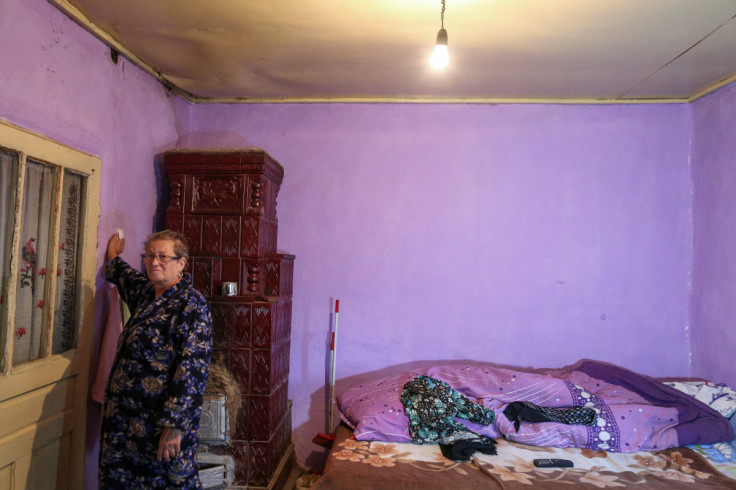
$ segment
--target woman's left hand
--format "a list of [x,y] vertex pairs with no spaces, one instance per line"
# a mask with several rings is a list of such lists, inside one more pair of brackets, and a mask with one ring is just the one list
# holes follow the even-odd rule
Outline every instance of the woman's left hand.
[[179,455],[182,436],[183,435],[180,430],[173,427],[164,427],[163,431],[160,438],[157,454],[157,460],[162,462],[162,459],[167,462]]

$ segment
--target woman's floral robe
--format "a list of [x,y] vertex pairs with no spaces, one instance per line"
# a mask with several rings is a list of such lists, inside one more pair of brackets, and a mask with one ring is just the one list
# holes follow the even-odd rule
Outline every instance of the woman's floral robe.
[[[99,478],[100,488],[150,489],[155,488],[201,488],[195,458],[199,440],[199,422],[212,348],[212,321],[206,301],[191,285],[191,277],[187,274],[155,300],[154,286],[146,276],[135,270],[119,257],[112,260],[106,271],[107,279],[118,287],[121,297],[129,307],[131,315],[121,334],[106,390],[101,436]],[[172,426],[183,431],[180,456],[169,461],[157,461],[158,444],[164,426]]]

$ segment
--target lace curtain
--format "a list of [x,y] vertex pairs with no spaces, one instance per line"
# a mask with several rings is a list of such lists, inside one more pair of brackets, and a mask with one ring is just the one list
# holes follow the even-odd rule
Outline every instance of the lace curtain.
[[[51,353],[56,354],[74,347],[77,328],[78,251],[84,177],[65,170],[60,212],[59,243],[58,250],[50,251],[49,247],[54,241],[50,235],[53,223],[57,183],[57,167],[29,160],[26,166],[20,238],[20,253],[18,257],[14,327],[12,332],[2,332],[0,339],[0,352],[4,352],[4,345],[9,334],[13,336],[13,365],[40,358],[44,337],[43,323],[48,307],[48,300],[55,303]],[[3,280],[0,295],[1,318],[5,318],[7,310],[5,298],[10,280],[10,257],[18,163],[16,154],[0,151],[0,241],[0,276]],[[53,275],[57,276],[55,291],[47,291],[47,280]],[[56,270],[49,270],[52,253],[57,255]]]
[[58,272],[47,270],[46,265],[48,253],[51,213],[56,185],[56,168],[28,160],[26,168],[20,241],[21,251],[18,267],[19,273],[16,295],[16,307],[14,332],[13,365],[37,359],[40,354],[42,327],[45,306],[44,297],[47,275]]
[[56,285],[54,329],[52,345],[52,354],[56,354],[74,347],[77,317],[76,312],[78,281],[79,232],[81,223],[81,215],[84,180],[83,176],[65,170],[62,198],[59,247],[57,261],[57,272],[58,276]]

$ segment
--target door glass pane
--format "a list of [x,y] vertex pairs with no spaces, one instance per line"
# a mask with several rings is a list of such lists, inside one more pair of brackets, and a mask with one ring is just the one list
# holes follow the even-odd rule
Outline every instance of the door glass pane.
[[57,277],[55,300],[55,314],[52,347],[52,354],[57,354],[73,348],[75,343],[77,320],[77,292],[78,288],[79,232],[81,225],[81,211],[83,207],[82,197],[84,193],[84,176],[65,170],[61,204],[61,213]]
[[50,226],[53,215],[55,190],[57,182],[56,168],[28,160],[24,188],[20,239],[21,253],[18,269],[19,273],[17,290],[14,332],[13,365],[39,358],[43,335],[43,320],[45,308],[45,288],[47,275],[57,271],[47,271],[47,265]]
[[12,233],[15,210],[15,194],[18,166],[18,156],[0,149],[0,372],[5,371],[5,363],[4,354],[7,335],[6,329],[7,321],[7,299],[10,268],[10,260],[12,241]]

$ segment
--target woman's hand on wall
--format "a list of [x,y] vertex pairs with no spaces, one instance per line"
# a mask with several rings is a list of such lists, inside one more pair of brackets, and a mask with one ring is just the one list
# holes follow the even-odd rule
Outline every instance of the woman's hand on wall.
[[120,238],[117,232],[113,234],[109,240],[107,247],[107,257],[108,261],[110,261],[122,253],[124,249],[125,238]]

